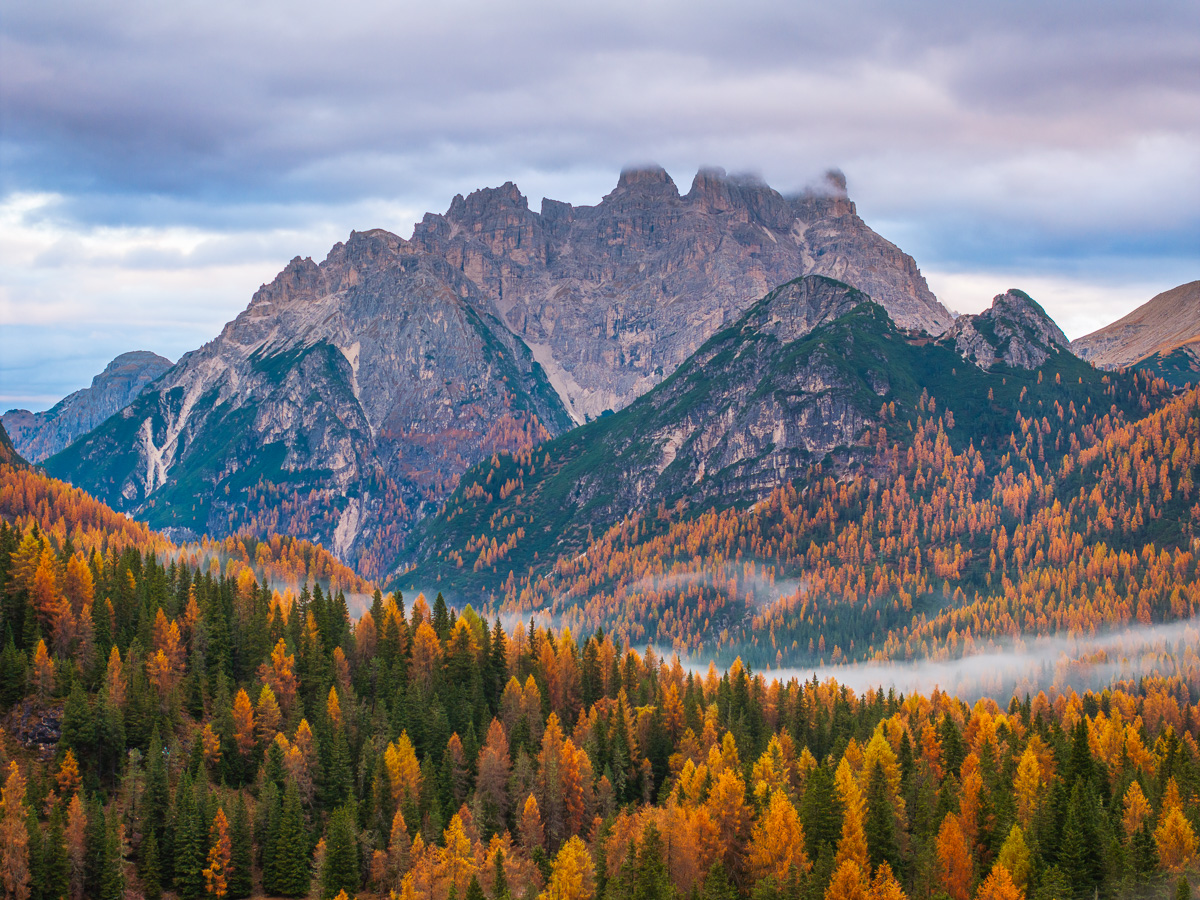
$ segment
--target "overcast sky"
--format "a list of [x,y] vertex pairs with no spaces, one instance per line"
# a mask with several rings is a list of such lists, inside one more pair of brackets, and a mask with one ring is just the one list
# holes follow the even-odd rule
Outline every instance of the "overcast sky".
[[799,190],[830,166],[840,167],[867,223],[914,255],[938,297],[957,311],[977,311],[1008,286],[1027,289],[1073,338],[1101,326],[1169,287],[1200,277],[1200,6],[1194,2],[782,2],[447,2],[416,4],[370,2],[6,0],[0,21],[0,407],[43,408],[89,381],[117,352],[146,348],[174,358],[209,339],[295,254],[319,259],[352,229],[383,227],[406,236],[425,210],[445,211],[453,194],[514,180],[536,207],[543,196],[589,205],[611,190],[623,165],[653,161],[665,166],[685,191],[700,164],[756,172],[781,191]]

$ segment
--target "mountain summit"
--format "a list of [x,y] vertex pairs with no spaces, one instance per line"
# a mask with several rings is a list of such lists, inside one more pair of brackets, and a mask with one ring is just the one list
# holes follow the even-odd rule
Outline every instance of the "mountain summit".
[[95,428],[111,416],[127,406],[172,365],[170,360],[149,351],[132,351],[117,356],[93,380],[90,387],[72,393],[46,411],[35,413],[22,409],[10,410],[3,415],[3,422],[17,450],[31,462],[40,462],[63,449],[75,440]]
[[807,274],[821,274],[855,286],[880,303],[899,326],[939,334],[952,324],[952,316],[934,297],[912,258],[868,228],[845,193],[845,177],[831,172],[818,188],[786,197],[755,178],[729,176],[720,168],[701,169],[684,196],[663,168],[645,167],[623,171],[616,188],[597,205],[580,207],[545,199],[538,214],[513,184],[456,197],[444,216],[427,214],[414,233],[413,242],[455,266],[490,298],[499,317],[530,346],[576,422],[624,407],[668,375],[712,334],[737,319],[750,303],[778,285]]
[[1185,349],[1192,358],[1198,355],[1196,344],[1200,342],[1200,279],[1161,293],[1119,320],[1074,341],[1071,346],[1075,353],[1099,367],[1109,368],[1130,366],[1155,354],[1166,356]]
[[[832,174],[820,188],[787,198],[758,180],[702,169],[685,196],[661,167],[625,170],[615,189],[592,208],[545,200],[535,213],[514,183],[454,197],[445,215],[427,214],[408,241],[382,229],[354,233],[321,263],[296,257],[214,341],[186,355],[149,390],[96,430],[47,462],[48,469],[160,528],[211,534],[284,531],[323,543],[372,578],[393,566],[411,527],[440,503],[468,467],[500,450],[518,451],[627,404],[668,377],[697,349],[775,286],[810,273],[837,279],[874,298],[902,327],[939,333],[952,322],[910,257],[869,229],[857,215],[840,176]],[[821,313],[811,304],[771,327],[794,330]]]

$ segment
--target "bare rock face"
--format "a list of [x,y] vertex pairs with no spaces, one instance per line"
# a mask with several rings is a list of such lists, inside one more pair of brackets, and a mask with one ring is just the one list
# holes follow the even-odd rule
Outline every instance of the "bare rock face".
[[[321,542],[370,577],[387,575],[414,524],[436,509],[468,467],[498,450],[521,448],[628,404],[659,383],[775,286],[811,273],[838,279],[875,298],[902,327],[940,333],[952,319],[930,292],[912,259],[863,224],[836,173],[818,190],[787,198],[758,181],[703,169],[684,196],[660,167],[624,171],[615,189],[593,208],[548,201],[535,213],[513,183],[455,197],[445,215],[427,214],[408,242],[384,230],[354,233],[321,263],[295,258],[215,340],[186,356],[132,404],[46,463],[52,473],[81,485],[115,507],[179,533],[287,532]],[[735,466],[743,454],[763,453],[779,427],[804,429],[812,448],[842,444],[861,422],[840,410],[835,365],[816,362],[800,377],[820,407],[763,409],[732,422],[713,465]],[[839,305],[813,285],[791,288],[762,327],[766,338],[790,342]]]
[[489,453],[562,431],[570,420],[527,349],[489,313],[487,299],[457,271],[387,231],[354,233],[320,264],[296,257],[215,340],[184,356],[152,389],[94,433],[47,463],[50,471],[87,488],[117,508],[181,532],[223,534],[240,530],[288,532],[316,540],[376,576],[394,561],[411,520],[433,506],[466,467]]
[[1001,364],[1015,368],[1036,369],[1058,352],[1071,352],[1070,343],[1063,332],[1036,302],[1022,291],[1012,289],[994,298],[991,307],[978,315],[964,315],[957,318],[943,338],[952,342],[960,355],[984,370]]
[[1166,356],[1182,349],[1195,356],[1200,338],[1200,279],[1177,287],[1159,294],[1120,320],[1072,342],[1072,351],[1100,368],[1128,367],[1155,354]]
[[806,274],[821,274],[850,284],[875,298],[901,327],[941,334],[953,319],[930,292],[913,259],[869,229],[857,215],[840,173],[831,173],[822,189],[787,198],[757,180],[729,177],[720,169],[701,170],[684,196],[663,169],[649,168],[623,171],[616,188],[594,207],[575,207],[547,199],[536,214],[513,183],[455,198],[445,216],[427,214],[412,240],[458,269],[492,300],[499,316],[528,344],[577,422],[622,408],[667,376],[706,340],[774,286]]
[[153,382],[171,367],[172,361],[148,351],[134,351],[122,354],[111,361],[101,373],[95,376],[90,387],[72,393],[47,411],[35,413],[24,410],[10,410],[3,415],[3,421],[18,452],[31,462],[40,463],[130,404]]

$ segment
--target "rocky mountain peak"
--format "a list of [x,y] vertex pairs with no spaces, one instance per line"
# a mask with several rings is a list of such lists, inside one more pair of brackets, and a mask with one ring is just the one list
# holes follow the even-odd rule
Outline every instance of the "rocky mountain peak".
[[485,220],[494,215],[513,211],[526,213],[529,209],[528,200],[513,182],[509,181],[498,187],[480,189],[469,194],[465,199],[460,195],[456,195],[445,216],[451,223],[458,224],[478,222]]
[[42,462],[129,405],[152,383],[172,367],[170,360],[149,351],[132,351],[117,356],[92,381],[89,387],[72,393],[47,411],[35,413],[25,410],[11,410],[3,415],[3,422],[20,454],[31,461]]
[[759,330],[774,335],[780,342],[788,343],[808,334],[816,328],[833,321],[860,305],[872,301],[866,294],[834,279],[816,275],[810,275],[795,280],[779,287],[761,301],[761,312],[747,316],[747,324]]
[[980,314],[960,316],[946,333],[945,340],[953,342],[960,355],[985,369],[1001,364],[1016,368],[1033,369],[1042,365],[1050,356],[1065,351],[1070,353],[1070,343],[1063,332],[1038,303],[1023,291],[1012,289],[994,298],[991,306]]
[[676,189],[672,178],[664,168],[656,164],[626,167],[621,171],[616,190],[631,189],[637,186],[669,186]]

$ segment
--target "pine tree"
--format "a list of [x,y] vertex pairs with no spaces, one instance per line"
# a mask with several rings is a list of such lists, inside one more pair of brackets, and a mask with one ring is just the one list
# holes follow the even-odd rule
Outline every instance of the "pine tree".
[[867,813],[864,825],[872,868],[876,868],[882,863],[887,862],[894,872],[900,868],[900,850],[898,841],[895,817],[889,794],[887,779],[880,763],[876,762],[869,775],[867,798]]
[[835,850],[842,829],[842,807],[837,795],[833,771],[821,764],[810,773],[800,810],[801,818],[808,844],[810,857],[815,858],[825,846]]
[[150,830],[144,840],[141,850],[141,879],[143,892],[146,900],[159,900],[161,893],[160,865],[157,839],[153,830]]
[[1077,897],[1090,895],[1103,877],[1103,861],[1098,854],[1100,850],[1096,824],[1099,817],[1092,805],[1090,791],[1082,780],[1077,779],[1073,786],[1062,833],[1059,855],[1059,866],[1064,874],[1075,887]]
[[283,802],[277,836],[274,842],[275,892],[287,897],[303,897],[308,893],[310,882],[309,864],[310,858],[310,844],[304,821],[299,792],[294,779],[289,779]]
[[70,890],[70,864],[68,859],[63,822],[63,813],[57,809],[50,818],[43,845],[42,883],[43,895],[54,900],[67,896]]
[[357,891],[360,882],[359,875],[358,854],[352,814],[348,807],[342,806],[332,813],[326,830],[324,862],[320,876],[322,898],[328,900],[344,889],[350,892]]
[[230,833],[231,843],[231,863],[228,881],[228,897],[232,900],[249,897],[252,892],[252,838],[247,807],[244,796],[239,792],[234,810]]
[[86,844],[86,857],[84,887],[84,894],[88,897],[99,897],[101,893],[101,886],[108,860],[107,826],[104,810],[97,798],[93,797],[89,804],[87,815]]
[[662,839],[658,829],[651,823],[644,829],[638,853],[633,895],[638,900],[673,900],[675,893],[674,887],[669,877],[663,855]]
[[108,823],[105,836],[106,850],[106,857],[100,880],[99,900],[123,900],[125,888],[125,881],[123,869],[123,863],[117,819],[114,814]]
[[205,888],[203,870],[207,864],[207,842],[208,829],[203,810],[197,808],[197,791],[189,776],[185,774],[176,793],[176,805],[173,823],[175,853],[174,860],[174,887],[182,900],[196,900],[203,895]]

